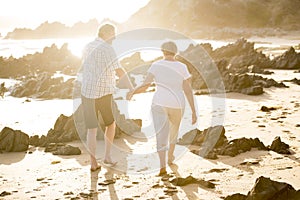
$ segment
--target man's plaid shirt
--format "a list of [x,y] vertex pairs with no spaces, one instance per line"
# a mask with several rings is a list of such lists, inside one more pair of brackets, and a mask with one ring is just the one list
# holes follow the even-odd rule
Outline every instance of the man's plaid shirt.
[[118,60],[115,52],[111,45],[107,43],[103,40],[99,38],[97,38],[88,44],[85,48],[83,54],[83,61],[82,65],[83,69],[83,77],[82,82],[81,93],[84,97],[94,99],[110,94],[113,94],[115,91],[116,80],[115,79],[115,69],[120,68],[121,66]]

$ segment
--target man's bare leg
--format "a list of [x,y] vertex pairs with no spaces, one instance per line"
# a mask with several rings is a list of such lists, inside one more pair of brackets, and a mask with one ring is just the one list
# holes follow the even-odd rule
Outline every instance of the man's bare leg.
[[91,170],[95,170],[100,168],[100,166],[97,162],[95,155],[96,155],[96,142],[97,128],[92,128],[94,129],[88,129],[87,132],[87,144],[90,156],[91,168]]
[[107,163],[114,163],[114,162],[111,157],[111,149],[113,142],[115,134],[115,122],[113,122],[113,123],[106,127],[105,134],[105,138],[104,136],[105,142],[105,151],[104,162]]

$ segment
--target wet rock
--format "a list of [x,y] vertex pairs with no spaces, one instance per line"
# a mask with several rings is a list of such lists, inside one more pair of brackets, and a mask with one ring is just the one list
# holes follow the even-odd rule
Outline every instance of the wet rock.
[[277,136],[273,141],[270,147],[269,146],[270,150],[272,150],[280,154],[291,154],[291,152],[289,148],[289,145],[281,141],[281,138]]
[[25,133],[19,130],[14,130],[8,127],[4,127],[0,133],[0,148],[1,152],[2,150],[6,152],[20,152],[25,151],[28,149],[29,143],[29,136]]
[[209,188],[215,188],[215,184],[211,183],[211,182],[200,179],[194,178],[193,176],[189,176],[185,178],[179,177],[175,178],[170,181],[173,185],[178,186],[185,186],[191,184],[198,184],[204,187]]

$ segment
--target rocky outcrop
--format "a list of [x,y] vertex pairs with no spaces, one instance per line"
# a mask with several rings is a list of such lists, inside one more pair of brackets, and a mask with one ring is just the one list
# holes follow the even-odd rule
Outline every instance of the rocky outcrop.
[[223,200],[286,200],[284,199],[292,200],[296,200],[300,199],[300,190],[295,190],[291,185],[287,183],[274,181],[269,178],[262,176],[258,178],[257,177],[254,187],[249,191],[247,195],[239,194],[239,193],[228,196]]
[[71,27],[69,27],[59,22],[54,22],[50,23],[47,21],[41,24],[35,29],[34,30],[26,28],[17,28],[10,32],[5,36],[5,39],[33,39],[54,38],[71,38],[93,36],[97,31],[97,27],[99,26],[99,22],[95,19],[92,19],[85,23],[81,22],[79,22],[75,24]]
[[281,69],[300,69],[300,53],[297,53],[293,47],[290,47],[290,49],[286,51],[286,52],[279,56],[274,58],[272,66],[272,68]]
[[9,152],[20,152],[25,151],[28,149],[29,141],[29,136],[25,133],[19,130],[14,130],[8,127],[4,127],[0,133],[0,151]]
[[214,51],[210,54],[214,60],[219,60],[223,59],[227,60],[229,65],[231,69],[246,67],[251,66],[257,66],[262,69],[266,68],[270,68],[272,67],[272,63],[268,57],[264,54],[255,50],[254,47],[254,43],[252,42],[248,42],[246,39],[242,38],[235,42],[219,48]]
[[66,75],[76,75],[78,70],[81,65],[81,61],[79,57],[74,56],[68,48],[67,44],[61,45],[63,47],[59,48],[54,44],[49,47],[45,47],[42,53],[38,52],[34,54],[29,54],[17,59],[12,57],[6,58],[0,57],[0,78],[13,78],[15,79],[24,76],[30,76],[34,75],[37,76],[42,73],[45,72],[52,74],[56,73],[58,71],[63,72],[68,74]]
[[[37,146],[45,147],[51,143],[64,143],[71,142],[77,140],[81,140],[86,141],[86,129],[84,121],[83,114],[82,106],[80,105],[74,113],[74,114],[70,116],[66,116],[62,114],[58,117],[54,125],[54,127],[49,130],[46,136],[44,135],[40,137],[36,135],[30,137],[29,142],[30,145]],[[113,106],[114,111],[113,111],[116,123],[115,138],[120,138],[123,134],[130,135],[136,132],[141,131],[142,123],[142,119],[126,119],[124,114],[121,114],[118,108],[116,103],[114,101]],[[104,138],[103,134],[105,130],[105,127],[100,117],[99,123],[102,129],[98,129],[97,139],[102,139]]]
[[223,126],[219,125],[220,126],[216,126],[208,128],[203,131],[196,129],[190,131],[183,135],[183,137],[179,140],[178,144],[183,145],[195,145],[200,147],[196,150],[192,150],[192,152],[202,157],[210,159],[218,159],[217,155],[225,155],[233,157],[241,153],[249,151],[253,148],[257,148],[259,150],[272,150],[278,153],[283,154],[291,154],[291,152],[288,145],[282,142],[279,137],[276,137],[272,143],[272,145],[267,147],[257,138],[253,139],[254,138],[244,138],[246,137],[236,139],[229,141],[225,135],[225,130]]
[[264,68],[270,68],[272,64],[271,60],[261,53],[256,51],[253,44],[242,38],[234,43],[215,50],[213,50],[209,44],[191,45],[176,58],[187,65],[192,76],[192,86],[194,90],[208,89],[212,92],[216,91],[237,92],[250,95],[259,95],[263,93],[263,88],[276,87],[286,87],[285,83],[279,83],[272,79],[264,78],[258,75],[249,73],[257,72],[259,67],[261,69],[260,73],[264,73]]
[[63,77],[52,78],[52,74],[45,72],[40,74],[25,77],[20,83],[15,84],[12,90],[10,95],[16,97],[27,97],[47,99],[61,98],[62,99],[71,99],[73,94],[73,87],[75,79],[75,78],[68,79],[66,82]]
[[269,149],[276,152],[280,154],[292,154],[290,148],[289,150],[289,145],[281,141],[281,138],[277,136],[278,137],[275,137],[271,145],[270,147],[269,145]]

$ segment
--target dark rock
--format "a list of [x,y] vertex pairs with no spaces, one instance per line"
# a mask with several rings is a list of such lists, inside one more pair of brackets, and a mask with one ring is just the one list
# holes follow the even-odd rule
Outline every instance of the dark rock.
[[31,136],[29,139],[29,145],[35,146],[35,147],[39,146],[39,140],[40,142],[39,137],[38,135],[33,135],[35,136]]
[[252,86],[254,87],[245,88],[241,90],[241,93],[249,95],[260,95],[264,93],[263,88],[260,86]]
[[200,137],[200,133],[201,135],[202,133],[203,132],[197,129],[194,129],[186,133],[182,136],[183,137],[179,139],[178,144],[183,145],[187,145],[192,144],[194,140],[196,137]]
[[273,62],[274,61],[273,67],[277,69],[299,69],[300,67],[300,53],[297,53],[293,47],[289,47],[291,48],[288,50],[283,54],[275,58],[274,58]]
[[223,145],[223,144],[228,142],[225,136],[225,130],[223,126],[215,126],[204,130],[205,131],[201,131],[197,129],[192,130],[187,133],[179,140],[178,144],[185,145],[191,144],[194,145],[200,146],[199,150],[193,152],[203,157],[204,157],[208,156],[215,159],[216,155],[212,153],[210,153],[213,149]]
[[29,75],[21,79],[22,82],[17,84],[12,88],[11,95],[17,97],[30,97],[47,99],[60,98],[64,99],[67,98],[72,98],[73,86],[73,84],[75,80],[74,78],[68,80],[64,82],[64,81],[63,77],[59,77],[55,78],[52,77],[52,74],[45,72],[41,73],[35,74]]
[[68,145],[61,143],[52,143],[48,144],[45,150],[45,152],[51,152],[55,155],[79,155],[81,154],[81,150],[77,147],[74,147],[70,145]]
[[292,82],[298,85],[300,85],[300,79],[295,78],[290,80],[285,80],[285,82]]
[[81,150],[77,147],[74,147],[70,145],[65,145],[67,146],[62,146],[57,149],[57,150],[52,153],[55,155],[79,155],[81,154]]
[[25,151],[28,149],[29,143],[29,136],[25,133],[19,130],[14,130],[10,128],[6,127],[2,129],[2,130],[0,133],[0,150],[2,150],[8,152],[20,152]]
[[246,200],[247,196],[239,193],[231,195],[230,195],[225,198],[224,200]]
[[262,74],[269,75],[275,73],[273,72],[267,71],[263,69],[256,65],[252,65],[248,67],[249,71],[249,72],[258,74]]
[[297,193],[294,188],[290,185],[286,183],[279,182],[273,181],[269,178],[267,178],[262,176],[257,179],[255,184],[254,186],[248,194],[246,200],[276,200],[291,199],[295,199]]
[[296,191],[292,186],[286,183],[279,182],[275,181],[273,181],[269,178],[267,178],[262,176],[258,178],[257,177],[254,187],[249,191],[247,195],[243,195],[239,193],[234,194],[226,197],[225,200],[287,200],[298,200],[300,197],[300,190]]
[[291,152],[289,148],[289,145],[281,141],[280,137],[277,136],[273,141],[270,147],[269,146],[270,150],[272,150],[280,154],[291,154]]
[[277,108],[273,107],[262,106],[260,110],[264,112],[269,112],[275,110],[277,110]]
[[3,82],[2,84],[1,82],[0,89],[0,97],[2,97],[3,99],[5,92],[9,91],[8,90],[5,86],[5,82]]
[[2,191],[4,192],[1,192],[0,197],[2,197],[6,196],[11,195],[11,193],[6,191]]
[[269,150],[258,138],[253,139],[251,138],[241,138],[232,140],[228,142],[228,141],[225,135],[225,130],[223,126],[215,126],[204,130],[203,132],[196,129],[192,130],[187,133],[179,140],[178,144],[185,145],[191,144],[201,147],[197,150],[190,151],[195,154],[203,157],[209,159],[216,159],[219,157],[216,155],[222,155],[235,156],[239,154],[244,152],[249,151],[253,148],[256,148],[260,150]]
[[49,143],[66,142],[70,142],[76,140],[80,139],[79,138],[74,122],[73,117],[73,115],[69,116],[69,117],[62,114],[58,117],[58,118],[55,123],[54,128],[49,130],[47,136],[47,142]]
[[178,186],[185,186],[189,184],[198,184],[204,187],[209,188],[215,188],[215,184],[212,183],[208,181],[203,181],[205,180],[194,178],[193,176],[189,176],[185,178],[179,177],[175,178],[170,181],[173,185]]

